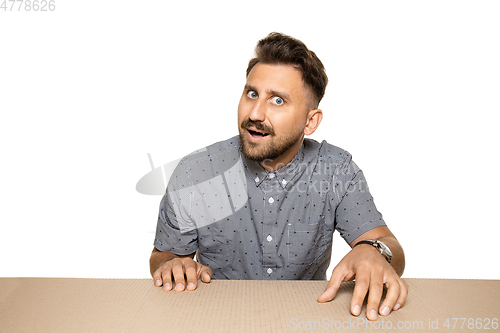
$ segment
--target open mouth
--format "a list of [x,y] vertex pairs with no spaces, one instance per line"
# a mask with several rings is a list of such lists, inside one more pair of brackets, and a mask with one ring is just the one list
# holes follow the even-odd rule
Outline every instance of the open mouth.
[[255,137],[264,137],[269,135],[268,133],[256,131],[256,130],[247,129],[250,134],[251,135]]

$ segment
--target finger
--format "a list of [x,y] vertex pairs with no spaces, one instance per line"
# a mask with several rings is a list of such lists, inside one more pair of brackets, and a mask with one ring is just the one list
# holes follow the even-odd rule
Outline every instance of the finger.
[[361,312],[362,305],[367,293],[369,289],[371,276],[369,272],[365,271],[360,271],[356,273],[355,285],[351,302],[351,313],[357,317]]
[[163,283],[162,282],[162,278],[161,267],[160,267],[153,273],[153,277],[154,285],[158,287],[161,287]]
[[164,291],[170,291],[172,288],[172,278],[171,263],[166,263],[165,265],[161,266],[158,270],[160,273],[163,286]]
[[175,291],[183,291],[185,288],[185,276],[184,267],[181,260],[174,259],[173,261],[172,259],[172,273],[175,283]]
[[400,289],[400,293],[398,299],[397,299],[393,308],[395,311],[399,309],[405,302],[408,294],[408,290],[405,284],[400,280],[399,281]]
[[183,261],[186,279],[187,285],[187,290],[195,290],[197,285],[197,276],[196,263],[190,258],[183,260]]
[[366,312],[368,320],[377,320],[378,314],[379,304],[380,304],[383,292],[383,281],[381,277],[377,273],[373,272],[371,277],[367,305],[367,312]]
[[327,302],[332,300],[336,295],[339,289],[341,284],[345,279],[345,275],[339,271],[335,271],[335,268],[332,275],[332,276],[323,294],[318,297],[317,301],[321,303]]
[[210,268],[199,263],[197,263],[197,275],[204,283],[208,283],[211,281],[212,275],[213,274],[211,269]]
[[386,296],[379,309],[379,313],[384,316],[387,316],[395,306],[396,302],[399,297],[401,289],[399,282],[397,279],[392,279],[390,282],[386,283],[387,289]]

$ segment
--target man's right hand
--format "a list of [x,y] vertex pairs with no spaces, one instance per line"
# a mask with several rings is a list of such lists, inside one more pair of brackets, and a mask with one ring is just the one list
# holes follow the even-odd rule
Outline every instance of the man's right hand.
[[189,256],[177,257],[168,261],[162,265],[153,273],[153,277],[155,286],[159,287],[163,286],[163,289],[167,291],[172,290],[172,287],[175,283],[175,291],[183,291],[186,289],[190,291],[196,289],[198,279],[206,283],[210,282],[212,275],[212,270],[208,267],[196,262]]

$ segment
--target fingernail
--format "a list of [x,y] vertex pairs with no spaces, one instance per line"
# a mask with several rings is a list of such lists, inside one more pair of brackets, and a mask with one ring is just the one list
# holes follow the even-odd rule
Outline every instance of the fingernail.
[[358,305],[356,305],[353,310],[353,314],[357,316],[360,314],[361,310],[360,306]]
[[381,314],[384,316],[387,316],[390,312],[389,306],[388,308],[387,306],[385,307],[381,310]]
[[189,283],[188,285],[188,289],[193,289],[194,287],[194,283]]
[[183,287],[181,283],[180,283],[176,285],[175,288],[176,291],[180,291],[183,290]]
[[156,280],[155,283],[156,286],[161,286],[161,280]]
[[171,288],[171,287],[170,283],[166,283],[164,286],[165,289],[170,290]]
[[373,320],[377,319],[377,312],[375,310],[371,310],[370,312],[370,316]]
[[394,310],[398,310],[401,306],[400,304],[396,304],[394,307]]

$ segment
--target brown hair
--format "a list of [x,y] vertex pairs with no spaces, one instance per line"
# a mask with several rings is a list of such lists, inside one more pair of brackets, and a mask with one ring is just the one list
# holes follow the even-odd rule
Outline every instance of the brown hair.
[[246,72],[247,77],[254,66],[259,62],[266,64],[276,64],[291,65],[301,72],[304,83],[311,88],[315,98],[315,106],[316,108],[324,95],[328,80],[323,64],[313,51],[309,50],[303,42],[294,38],[277,32],[273,32],[263,39],[258,42],[255,49],[256,57],[250,60]]

